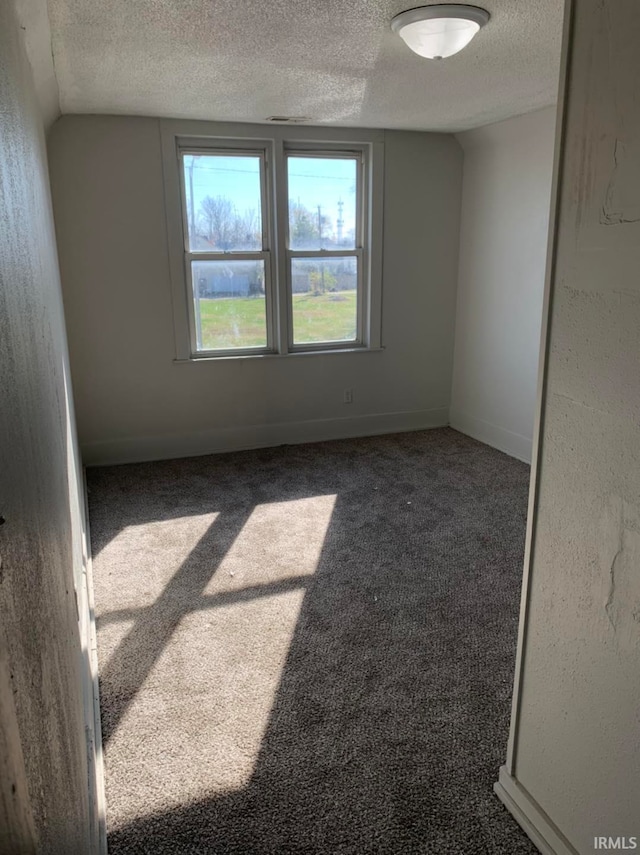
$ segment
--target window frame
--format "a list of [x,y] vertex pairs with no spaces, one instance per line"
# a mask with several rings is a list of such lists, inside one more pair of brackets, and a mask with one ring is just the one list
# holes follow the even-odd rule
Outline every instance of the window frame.
[[[160,120],[160,125],[175,346],[175,362],[187,362],[252,357],[285,356],[381,350],[382,223],[384,131],[280,126],[267,129],[261,125],[244,125],[168,120]],[[263,246],[261,252],[204,252],[189,250],[185,179],[183,156],[190,154],[236,154],[261,157],[261,170]],[[288,156],[358,157],[357,226],[355,250],[298,251],[289,249],[288,229],[289,210],[287,170]],[[252,259],[264,258],[267,346],[246,348],[198,349],[195,291],[191,277],[191,260],[242,260],[247,257]],[[358,254],[358,299],[356,339],[294,344],[291,275],[291,258],[344,257]]]
[[[247,355],[273,352],[273,305],[271,257],[272,233],[269,205],[268,179],[266,166],[267,156],[266,148],[257,147],[217,146],[198,146],[180,145],[178,149],[180,190],[180,205],[182,219],[185,281],[187,290],[187,301],[189,332],[192,358],[217,357],[221,355]],[[262,249],[253,251],[199,251],[190,249],[184,158],[190,155],[254,157],[259,159],[260,167],[259,175],[262,236]],[[250,347],[205,348],[201,346],[201,327],[199,323],[200,307],[193,283],[192,261],[244,261],[263,261],[264,271],[265,305],[265,346]]]
[[[312,352],[350,348],[360,348],[365,346],[365,320],[367,316],[368,290],[366,284],[365,268],[367,253],[366,239],[368,215],[366,184],[368,153],[366,148],[360,147],[349,149],[339,145],[324,145],[326,147],[293,145],[284,147],[284,169],[287,186],[286,194],[287,210],[286,248],[285,255],[289,325],[288,332],[288,349],[289,353],[302,352]],[[323,159],[334,159],[356,160],[356,213],[355,246],[353,250],[295,250],[290,248],[289,195],[288,182],[290,157],[305,157]],[[293,317],[293,259],[308,259],[345,258],[354,256],[357,262],[356,305],[356,339],[347,339],[296,344]]]

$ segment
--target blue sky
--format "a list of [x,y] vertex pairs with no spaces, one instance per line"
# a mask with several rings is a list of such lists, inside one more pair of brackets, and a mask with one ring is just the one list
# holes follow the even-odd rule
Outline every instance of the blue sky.
[[[289,160],[289,198],[300,203],[315,213],[320,204],[323,216],[328,216],[335,231],[338,214],[338,201],[342,197],[343,205],[344,233],[355,227],[355,182],[356,168],[354,159],[299,157],[291,156]],[[204,155],[196,158],[193,170],[193,185],[196,216],[202,199],[208,196],[226,196],[233,201],[240,214],[249,209],[260,210],[259,158],[235,155]],[[189,176],[191,156],[185,155],[185,183],[188,205],[190,190]]]

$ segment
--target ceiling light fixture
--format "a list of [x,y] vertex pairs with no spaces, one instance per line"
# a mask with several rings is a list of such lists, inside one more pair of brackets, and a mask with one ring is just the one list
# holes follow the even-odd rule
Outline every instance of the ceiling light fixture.
[[391,27],[394,32],[398,33],[412,51],[423,57],[433,59],[442,59],[453,55],[463,49],[489,20],[490,16],[486,10],[474,6],[454,4],[439,4],[411,9],[397,15],[392,19]]

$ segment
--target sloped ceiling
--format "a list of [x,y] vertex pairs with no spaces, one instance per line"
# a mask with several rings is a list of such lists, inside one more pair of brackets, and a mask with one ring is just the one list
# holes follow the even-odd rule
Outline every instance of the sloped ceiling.
[[49,128],[60,114],[59,94],[52,54],[52,39],[46,0],[14,0],[17,17],[23,35],[26,52],[32,68],[35,89],[45,128]]
[[414,55],[390,29],[391,17],[415,4],[401,0],[49,0],[53,53],[63,113],[103,113],[258,122],[271,115],[307,116],[311,123],[447,131],[461,131],[553,104],[557,91],[564,0],[486,0],[483,5],[492,15],[490,22],[463,52],[445,61],[429,61]]

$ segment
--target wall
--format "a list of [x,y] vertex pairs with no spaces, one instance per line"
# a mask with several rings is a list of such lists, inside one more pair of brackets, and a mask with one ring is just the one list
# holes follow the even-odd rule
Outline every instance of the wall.
[[560,160],[558,213],[550,280],[550,311],[541,413],[540,444],[536,453],[510,751],[497,791],[538,839],[542,852],[587,854],[595,851],[594,837],[614,837],[612,848],[637,850],[640,845],[640,464],[640,111],[640,53],[640,6],[636,0],[575,0],[566,103],[566,122]]
[[4,519],[0,533],[0,852],[86,854],[94,851],[97,828],[90,804],[88,752],[85,732],[88,710],[83,693],[88,669],[87,652],[81,645],[77,609],[84,613],[84,520],[78,455],[76,450],[67,353],[41,114],[23,42],[24,35],[11,2],[0,3],[0,387],[3,397],[0,413],[0,513]]
[[23,34],[24,44],[31,71],[37,101],[44,126],[46,132],[60,115],[59,90],[54,65],[49,17],[47,0],[12,0],[15,6],[18,22]]
[[[159,123],[156,119],[64,115],[54,126],[50,138],[50,166],[81,446],[86,463],[150,459],[266,445],[426,427],[447,424],[451,380],[462,152],[451,136],[393,131],[385,134],[385,172],[383,292],[383,351],[175,363]],[[353,388],[354,403],[343,404],[343,389]]]
[[555,121],[555,108],[548,109],[457,135],[464,149],[463,198],[451,416],[452,426],[529,463],[530,459],[536,396],[544,279],[547,249]]

